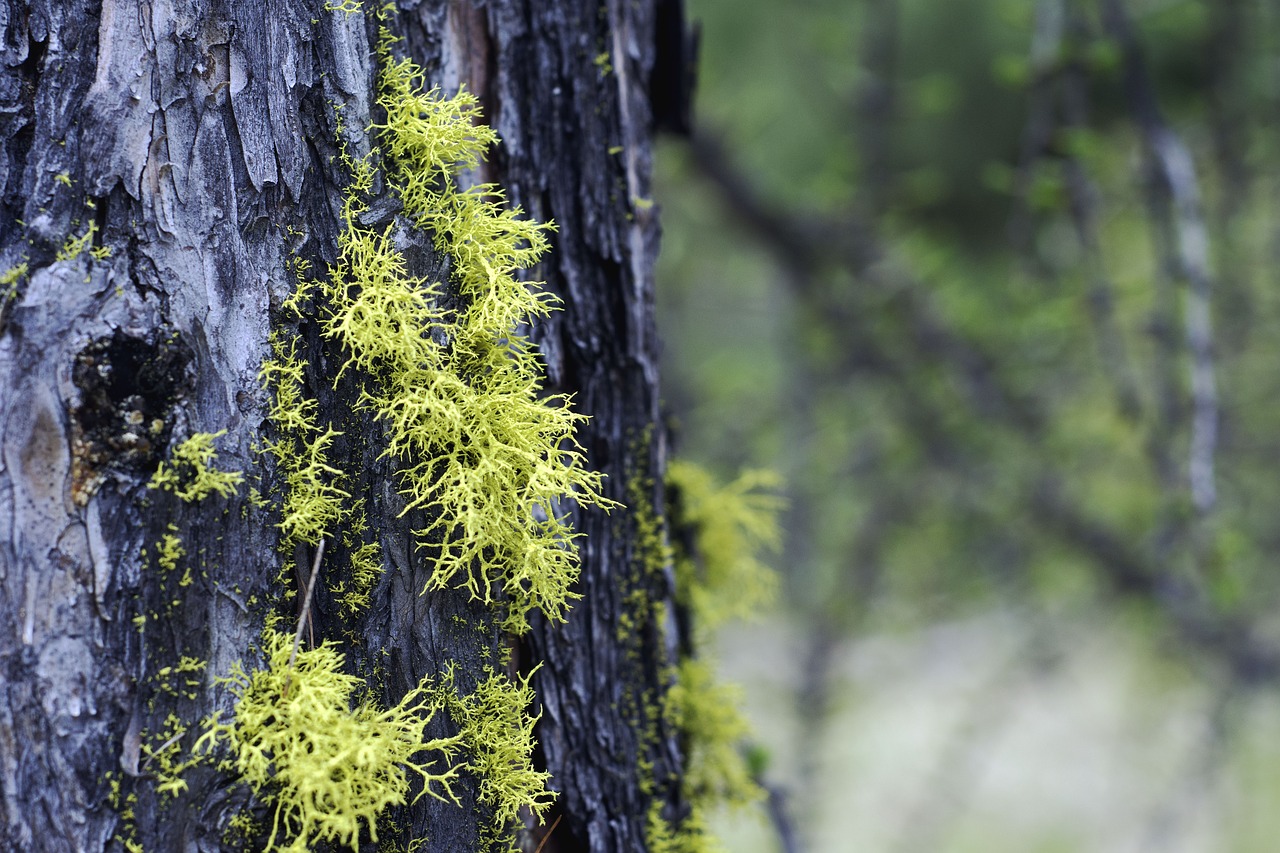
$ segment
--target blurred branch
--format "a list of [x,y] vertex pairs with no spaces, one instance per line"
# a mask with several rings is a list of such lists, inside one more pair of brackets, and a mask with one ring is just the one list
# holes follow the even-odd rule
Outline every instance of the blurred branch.
[[1065,500],[1056,484],[1046,478],[1034,494],[1031,509],[1038,522],[1048,531],[1057,531],[1060,541],[1097,563],[1117,593],[1154,602],[1169,616],[1183,640],[1215,656],[1227,664],[1234,677],[1244,684],[1274,683],[1280,680],[1280,658],[1275,649],[1257,640],[1248,624],[1221,611],[1192,585],[1169,572],[1155,570],[1150,562],[1124,539]]
[[802,846],[789,813],[789,799],[779,787],[757,777],[755,781],[766,793],[766,806],[770,821],[774,829],[783,853],[800,853]]
[[[1004,425],[1034,448],[1046,438],[1041,403],[1014,391],[994,360],[979,344],[946,325],[931,307],[923,286],[901,271],[888,272],[882,262],[887,256],[869,225],[852,218],[838,222],[782,214],[766,203],[745,176],[737,172],[724,148],[706,133],[696,133],[691,141],[695,161],[724,199],[729,210],[789,270],[800,301],[810,307],[812,315],[878,369],[902,393],[909,425],[927,448],[955,445],[951,414],[923,395],[907,392],[909,377],[917,367],[881,343],[866,312],[818,287],[823,273],[834,265],[843,267],[885,297],[876,307],[897,314],[906,326],[911,356],[955,378],[965,388],[977,422]],[[1031,519],[1041,531],[1095,562],[1117,593],[1151,602],[1167,613],[1184,640],[1224,661],[1246,683],[1280,681],[1280,661],[1275,650],[1258,643],[1247,626],[1224,614],[1201,593],[1129,544],[1125,538],[1071,504],[1047,478],[1028,488]],[[1203,468],[1206,434],[1194,447]],[[1183,261],[1194,262],[1194,246],[1184,246]],[[1194,242],[1195,228],[1184,223],[1183,236]],[[1182,193],[1187,192],[1185,170],[1176,175]],[[1212,466],[1211,442],[1208,464]]]
[[[1097,333],[1100,357],[1114,386],[1121,414],[1134,423],[1142,417],[1142,403],[1132,365],[1114,311],[1114,290],[1104,262],[1098,226],[1098,197],[1078,156],[1073,151],[1066,151],[1063,163],[1069,210],[1083,254],[1090,279],[1089,308]],[[1088,78],[1079,56],[1074,54],[1061,68],[1062,107],[1065,128],[1080,133],[1086,132],[1089,117]],[[1067,25],[1075,41],[1083,41],[1082,21],[1073,13]]]
[[864,313],[820,290],[821,274],[838,265],[868,283],[878,285],[877,292],[886,301],[879,307],[896,312],[903,321],[914,351],[945,369],[959,369],[961,385],[968,388],[980,413],[1011,422],[1025,430],[1039,435],[1045,423],[1035,403],[1012,389],[994,369],[995,359],[976,342],[952,331],[930,306],[922,285],[904,274],[883,268],[886,253],[870,224],[851,214],[839,221],[782,214],[765,200],[738,169],[719,140],[705,132],[696,132],[689,143],[697,166],[724,198],[729,211],[780,260],[803,302],[815,308],[854,345],[868,344],[861,352],[883,365],[899,361],[884,348],[872,349],[873,336],[851,334],[868,323]]
[[1214,466],[1218,417],[1210,307],[1212,282],[1209,260],[1209,240],[1203,217],[1194,163],[1188,148],[1164,120],[1134,30],[1122,0],[1104,0],[1102,11],[1104,26],[1120,46],[1125,90],[1133,117],[1171,200],[1175,214],[1175,243],[1179,268],[1189,285],[1185,313],[1187,343],[1192,358],[1191,381],[1193,412],[1188,472],[1193,504],[1202,516],[1211,512],[1216,501]]
[[861,160],[859,173],[867,212],[874,217],[885,210],[892,189],[891,134],[897,102],[895,82],[899,36],[898,31],[898,0],[874,0],[868,4],[869,23],[865,27],[862,51],[864,58],[863,69],[867,77],[860,88],[855,106],[857,138],[860,143]]
[[1044,160],[1044,155],[1053,149],[1056,128],[1054,93],[1056,87],[1063,44],[1064,15],[1063,0],[1039,0],[1036,7],[1029,65],[1032,76],[1028,93],[1028,118],[1024,125],[1013,191],[1014,209],[1010,217],[1009,232],[1010,241],[1024,257],[1034,255],[1035,222],[1030,199],[1036,169]]

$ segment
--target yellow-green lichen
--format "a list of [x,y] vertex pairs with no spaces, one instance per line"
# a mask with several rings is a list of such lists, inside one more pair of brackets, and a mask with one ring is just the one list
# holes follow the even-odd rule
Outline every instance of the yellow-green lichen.
[[[400,484],[409,510],[426,509],[428,523],[416,533],[435,566],[429,585],[437,589],[460,584],[477,600],[506,607],[506,628],[519,633],[528,629],[527,612],[536,608],[553,620],[563,621],[579,566],[565,499],[608,506],[599,493],[600,474],[586,470],[573,430],[585,417],[571,411],[567,397],[541,394],[541,366],[522,327],[552,309],[554,298],[516,276],[545,253],[549,226],[522,219],[519,208],[504,208],[500,190],[485,184],[458,190],[453,176],[476,166],[497,136],[479,122],[476,97],[464,92],[452,98],[424,89],[422,72],[412,61],[391,59],[389,38],[383,35],[379,101],[387,120],[376,126],[391,188],[399,195],[407,218],[431,234],[435,249],[452,260],[453,276],[445,284],[414,276],[396,245],[394,226],[378,232],[359,225],[360,200],[349,199],[347,226],[339,238],[339,259],[321,288],[328,308],[322,322],[324,333],[343,347],[349,368],[357,368],[365,378],[360,404],[386,425],[385,454],[400,463]],[[443,308],[447,289],[456,307]]]
[[353,524],[350,532],[344,539],[344,543],[349,550],[350,558],[350,585],[344,580],[330,586],[330,592],[338,602],[342,614],[348,619],[353,618],[369,606],[371,593],[383,570],[382,547],[377,541],[369,542],[362,541],[363,536],[368,535],[367,526],[363,514]]
[[752,617],[762,605],[771,600],[776,590],[776,575],[763,561],[762,554],[776,550],[781,540],[776,517],[783,502],[774,492],[778,485],[778,476],[768,471],[748,470],[728,484],[718,484],[712,474],[699,465],[676,459],[670,463],[666,480],[674,501],[676,528],[691,535],[694,550],[676,547],[677,596],[680,603],[690,608],[700,630],[711,631],[729,619]]
[[20,280],[28,275],[29,269],[29,263],[23,262],[10,267],[0,274],[0,288],[7,288],[6,293],[1,295],[12,296],[16,289],[17,284]]
[[168,463],[161,462],[147,487],[171,492],[184,502],[197,502],[215,493],[223,497],[230,497],[243,480],[243,473],[234,471],[221,471],[211,466],[218,456],[213,442],[227,432],[223,430],[216,433],[196,433],[175,448]]
[[687,760],[680,781],[681,795],[689,810],[675,825],[664,817],[661,801],[655,800],[649,812],[646,839],[649,849],[658,853],[702,853],[722,849],[706,823],[707,814],[724,806],[741,806],[759,800],[762,794],[742,744],[751,731],[738,709],[742,698],[737,688],[716,680],[713,663],[699,648],[708,631],[730,618],[754,615],[775,591],[776,579],[761,557],[778,546],[777,514],[783,503],[772,491],[778,478],[765,472],[747,472],[723,486],[705,468],[680,460],[669,464],[667,480],[678,603],[688,611],[695,633],[692,644],[695,654],[682,656],[675,668],[673,682],[662,705],[666,721],[680,732]]
[[[460,726],[459,738],[469,757],[468,766],[480,779],[479,797],[481,802],[493,809],[496,825],[506,828],[516,821],[522,808],[526,808],[541,821],[555,795],[546,788],[551,774],[533,769],[531,758],[536,741],[532,732],[538,718],[529,714],[527,710],[534,700],[528,677],[515,680],[486,667],[485,677],[467,697],[449,697],[450,714]],[[444,683],[452,685],[451,673]]]
[[741,747],[742,742],[750,733],[750,728],[738,709],[742,701],[741,692],[736,686],[718,681],[710,664],[703,659],[685,658],[679,663],[677,678],[667,695],[664,710],[687,741],[687,764],[682,781],[686,799],[693,805],[703,808],[725,805],[735,806],[751,803],[759,798],[760,792]]
[[248,672],[237,662],[226,682],[237,700],[231,721],[209,720],[196,749],[210,751],[224,745],[230,753],[225,765],[274,807],[271,832],[264,853],[306,853],[315,843],[332,842],[357,850],[364,831],[376,842],[376,820],[385,808],[407,802],[411,774],[420,778],[423,793],[457,802],[450,787],[459,770],[455,767],[434,773],[434,756],[450,761],[460,738],[427,739],[424,730],[442,706],[441,692],[425,680],[396,706],[383,710],[357,696],[365,682],[342,672],[342,657],[331,644],[299,651],[290,666],[293,636],[269,629],[264,633],[265,668]]
[[[157,565],[166,572],[171,572],[176,569],[178,562],[186,553],[179,538],[173,531],[164,535],[158,545]],[[170,531],[176,530],[176,525],[170,525]]]
[[97,223],[91,219],[84,234],[77,237],[68,237],[64,244],[57,252],[55,256],[56,261],[71,261],[77,258],[91,246],[97,231]]
[[177,715],[170,713],[160,731],[145,735],[141,748],[142,761],[140,768],[155,776],[157,793],[167,797],[176,797],[186,790],[187,784],[181,774],[200,762],[200,757],[186,754],[181,742],[189,727]]
[[279,527],[285,544],[314,543],[331,534],[348,510],[350,494],[337,485],[343,478],[342,472],[327,461],[332,442],[342,434],[327,426],[323,430],[318,422],[316,401],[306,396],[303,390],[303,373],[306,363],[296,356],[296,341],[287,344],[277,337],[274,342],[275,358],[263,362],[258,377],[272,392],[272,402],[267,415],[278,431],[278,437],[266,445],[267,452],[275,457],[284,474],[285,484]]

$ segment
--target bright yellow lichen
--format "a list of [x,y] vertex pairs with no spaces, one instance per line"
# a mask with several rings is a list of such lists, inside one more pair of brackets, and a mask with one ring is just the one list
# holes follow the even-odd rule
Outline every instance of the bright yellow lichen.
[[213,441],[225,434],[226,429],[215,433],[196,433],[175,448],[168,464],[162,461],[148,484],[149,488],[169,491],[185,502],[199,501],[215,493],[223,497],[230,497],[243,480],[243,474],[239,472],[220,471],[211,466],[217,456]]
[[[531,758],[535,743],[533,729],[538,719],[526,711],[534,699],[528,676],[516,681],[486,667],[485,677],[471,694],[465,697],[452,696],[448,699],[451,715],[460,726],[459,739],[469,756],[468,766],[480,779],[479,799],[494,810],[495,822],[500,827],[508,826],[517,819],[522,808],[528,808],[540,821],[555,797],[546,787],[551,774],[533,769]],[[452,685],[452,672],[444,680],[447,687]]]
[[379,542],[363,542],[362,537],[367,534],[367,527],[363,514],[352,525],[351,531],[343,540],[349,550],[351,570],[349,588],[344,580],[330,586],[330,591],[337,601],[344,616],[348,618],[354,617],[369,606],[371,593],[383,570],[382,550]]
[[[159,566],[167,572],[172,572],[176,567],[180,559],[185,555],[185,551],[178,536],[171,532],[165,534],[158,545],[158,552],[157,562]],[[176,530],[176,525],[170,525],[170,530]]]
[[296,356],[296,341],[287,344],[277,338],[274,342],[275,358],[265,361],[260,368],[259,378],[272,392],[272,402],[267,416],[277,428],[279,437],[265,445],[267,452],[274,456],[284,472],[285,487],[279,527],[286,545],[301,543],[313,544],[330,535],[347,512],[350,494],[337,485],[343,478],[342,472],[327,462],[330,445],[341,433],[327,426],[322,430],[318,422],[316,401],[305,396],[303,389],[303,370],[307,364]]

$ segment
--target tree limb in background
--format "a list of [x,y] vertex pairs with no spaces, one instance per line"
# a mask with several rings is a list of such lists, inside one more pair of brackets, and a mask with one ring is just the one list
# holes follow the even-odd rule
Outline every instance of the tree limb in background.
[[[982,425],[1003,425],[1035,449],[1043,442],[1045,423],[1040,400],[1013,391],[1010,383],[1000,372],[999,363],[974,341],[949,327],[931,308],[923,286],[898,269],[888,274],[880,263],[888,254],[870,227],[851,218],[839,224],[814,217],[789,216],[768,206],[746,176],[737,171],[722,146],[706,134],[696,134],[691,141],[696,163],[721,194],[736,217],[793,274],[789,279],[799,285],[796,297],[811,306],[811,317],[831,325],[840,340],[867,353],[910,401],[904,408],[917,413],[906,422],[931,450],[955,445],[956,437],[947,423],[954,417],[920,394],[907,393],[907,380],[916,366],[878,341],[865,313],[830,298],[816,285],[825,270],[838,265],[868,283],[892,281],[889,298],[877,306],[899,311],[910,332],[911,354],[971,391],[964,398],[973,409],[968,415]],[[1126,537],[1072,504],[1056,486],[1048,488],[1047,469],[1039,483],[1026,483],[1028,517],[1038,530],[1094,562],[1116,593],[1150,602],[1166,613],[1184,641],[1225,663],[1245,684],[1280,681],[1280,660],[1275,649],[1256,637],[1249,625],[1221,612],[1205,595],[1128,544]],[[829,239],[842,232],[849,236],[843,241]]]
[[1104,27],[1120,46],[1124,86],[1132,114],[1148,152],[1153,159],[1174,207],[1177,264],[1188,285],[1185,314],[1187,344],[1192,358],[1191,381],[1193,411],[1188,473],[1193,505],[1202,516],[1211,513],[1216,502],[1214,457],[1217,441],[1218,405],[1214,372],[1211,315],[1212,276],[1209,258],[1209,239],[1204,220],[1194,162],[1185,144],[1164,120],[1136,36],[1122,0],[1105,0],[1102,9]]

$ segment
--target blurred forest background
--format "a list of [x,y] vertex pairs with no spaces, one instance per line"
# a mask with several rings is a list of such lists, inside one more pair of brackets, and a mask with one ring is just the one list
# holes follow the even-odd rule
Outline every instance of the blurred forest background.
[[[806,851],[1280,851],[1280,54],[1280,3],[1256,0],[687,0],[703,29],[693,137],[667,141],[658,158],[665,241],[659,275],[669,409],[679,422],[681,453],[731,477],[742,467],[773,467],[786,479],[785,543],[775,558],[783,586],[776,610],[720,635],[722,669],[745,689],[747,712]],[[731,851],[782,850],[764,812],[725,817],[719,831]]]

